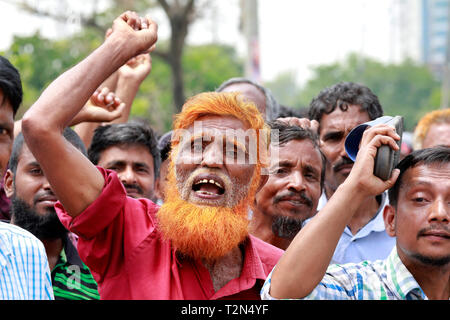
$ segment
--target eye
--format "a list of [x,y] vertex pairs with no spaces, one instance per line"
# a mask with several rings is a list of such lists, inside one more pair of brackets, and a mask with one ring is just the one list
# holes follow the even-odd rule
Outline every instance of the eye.
[[42,170],[39,168],[31,168],[29,171],[30,174],[35,175],[39,175],[43,174]]
[[277,175],[284,175],[289,173],[289,171],[285,168],[282,167],[275,169],[273,173]]

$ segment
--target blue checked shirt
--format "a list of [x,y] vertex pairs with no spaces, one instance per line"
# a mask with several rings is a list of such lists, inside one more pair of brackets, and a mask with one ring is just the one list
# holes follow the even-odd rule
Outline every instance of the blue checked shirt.
[[[317,287],[307,296],[303,299],[314,300],[411,300],[417,300],[428,299],[412,275],[404,265],[398,256],[396,246],[385,260],[379,260],[372,262],[365,261],[360,263],[350,263],[342,265],[333,264],[329,266],[324,277]],[[265,300],[275,300],[269,295],[272,271],[264,284],[261,293],[261,298]]]
[[0,300],[27,300],[31,299],[44,300],[54,299],[49,268],[47,257],[43,244],[33,235],[27,231],[16,226],[0,222]]

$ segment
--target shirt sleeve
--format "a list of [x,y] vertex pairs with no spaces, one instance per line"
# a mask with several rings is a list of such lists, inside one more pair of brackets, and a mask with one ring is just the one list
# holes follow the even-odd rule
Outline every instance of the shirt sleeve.
[[120,273],[126,256],[144,240],[155,229],[154,215],[159,207],[149,200],[145,199],[135,199],[127,197],[125,189],[114,171],[97,167],[104,177],[105,184],[100,196],[79,215],[74,218],[67,214],[59,201],[55,206],[58,215],[64,226],[79,237],[77,248],[80,256],[83,261],[90,269],[97,281],[102,281],[104,277],[111,277]]
[[[345,300],[356,299],[358,294],[362,292],[363,285],[362,280],[363,278],[356,268],[346,268],[339,265],[330,265],[323,279],[313,291],[307,296],[300,300]],[[273,271],[272,270],[265,282],[261,291],[261,299],[264,300],[278,300],[270,295],[271,279]]]

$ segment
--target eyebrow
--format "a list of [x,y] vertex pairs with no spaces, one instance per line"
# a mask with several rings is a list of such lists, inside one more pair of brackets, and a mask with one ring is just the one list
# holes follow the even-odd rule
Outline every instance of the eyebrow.
[[276,165],[280,167],[293,167],[294,165],[291,161],[287,160],[283,160],[283,161],[278,162]]
[[343,135],[343,131],[337,130],[333,131],[329,131],[327,132],[323,135],[323,139],[325,139],[333,137],[338,137]]
[[[240,149],[244,152],[248,152],[246,146],[241,143],[237,138],[237,136],[234,136],[230,137],[229,135],[223,134],[222,133],[223,141],[226,147],[226,142],[231,143],[235,146]],[[202,133],[191,136],[190,143],[196,142],[199,139],[205,139],[205,141],[211,141],[211,139],[215,136],[203,131]]]
[[33,161],[32,161],[26,164],[27,167],[34,166],[40,166],[40,164],[35,160]]

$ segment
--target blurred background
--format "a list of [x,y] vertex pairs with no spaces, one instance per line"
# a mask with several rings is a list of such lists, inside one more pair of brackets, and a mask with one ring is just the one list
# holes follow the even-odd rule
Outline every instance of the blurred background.
[[116,17],[125,10],[133,10],[142,15],[150,14],[159,25],[159,38],[156,51],[152,53],[152,71],[141,86],[132,108],[132,116],[146,119],[158,133],[162,133],[170,129],[174,113],[178,112],[186,98],[203,91],[213,91],[224,81],[232,77],[248,77],[271,89],[280,104],[296,109],[305,108],[321,89],[341,81],[351,81],[365,84],[378,96],[387,115],[404,115],[407,130],[411,131],[420,117],[430,110],[448,108],[450,87],[449,74],[450,0],[319,0],[309,1],[287,0],[80,0],[0,0],[0,54],[5,56],[20,70],[24,88],[24,100],[16,119],[20,117],[52,80],[86,56],[102,42],[106,31]]

